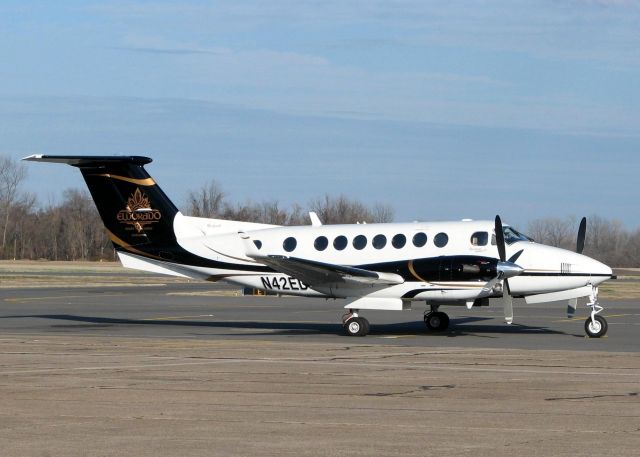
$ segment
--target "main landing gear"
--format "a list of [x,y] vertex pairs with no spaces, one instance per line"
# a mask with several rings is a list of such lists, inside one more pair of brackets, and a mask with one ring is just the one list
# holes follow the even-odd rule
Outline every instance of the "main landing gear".
[[365,336],[369,333],[370,327],[368,320],[363,317],[359,317],[357,310],[350,310],[350,312],[344,315],[342,319],[343,327],[345,331],[348,336]]
[[598,287],[592,287],[592,291],[587,306],[591,308],[591,315],[586,319],[584,327],[587,335],[592,338],[599,338],[605,335],[608,329],[608,325],[606,319],[603,317],[598,315],[604,308],[598,304]]
[[447,314],[443,312],[438,311],[439,305],[431,305],[430,311],[425,311],[424,317],[424,321],[426,325],[429,329],[433,331],[440,332],[444,331],[448,328],[449,324],[449,318]]

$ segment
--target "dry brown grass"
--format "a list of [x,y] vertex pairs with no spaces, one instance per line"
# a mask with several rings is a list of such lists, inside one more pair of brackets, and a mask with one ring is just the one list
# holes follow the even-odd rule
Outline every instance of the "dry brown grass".
[[177,277],[153,274],[126,269],[116,262],[108,262],[22,261],[0,261],[0,288],[34,287],[111,287],[134,286],[147,286],[190,282],[190,280]]

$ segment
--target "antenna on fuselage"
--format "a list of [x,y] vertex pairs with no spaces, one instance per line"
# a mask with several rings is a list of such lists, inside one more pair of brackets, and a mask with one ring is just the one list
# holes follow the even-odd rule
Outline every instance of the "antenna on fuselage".
[[323,225],[320,219],[316,213],[310,210],[309,215],[311,221],[311,225],[315,227],[318,227]]

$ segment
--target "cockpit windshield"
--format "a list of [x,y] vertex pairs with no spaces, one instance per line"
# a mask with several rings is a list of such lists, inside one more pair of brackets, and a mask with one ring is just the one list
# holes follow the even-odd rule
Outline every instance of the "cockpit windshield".
[[503,230],[505,242],[510,245],[518,241],[534,241],[533,239],[519,232],[513,228],[508,226],[503,226]]

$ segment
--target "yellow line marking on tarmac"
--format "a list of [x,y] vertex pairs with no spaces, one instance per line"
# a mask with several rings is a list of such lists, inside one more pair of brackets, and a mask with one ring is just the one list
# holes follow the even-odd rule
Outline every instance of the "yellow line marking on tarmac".
[[417,335],[414,334],[410,335],[396,335],[384,336],[378,337],[381,339],[392,339],[409,338],[413,338],[419,336]]
[[[568,318],[557,320],[552,321],[556,323],[569,322],[583,322],[581,318],[579,317],[576,317],[572,318]],[[638,314],[613,314],[609,315],[603,315],[603,317],[608,318],[626,317],[631,316],[638,316]]]

